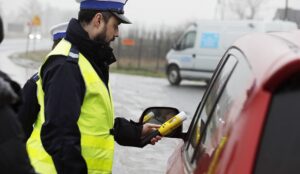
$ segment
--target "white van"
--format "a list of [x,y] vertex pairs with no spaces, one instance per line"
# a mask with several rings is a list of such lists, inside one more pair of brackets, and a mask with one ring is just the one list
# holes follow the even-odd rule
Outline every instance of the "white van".
[[297,25],[295,23],[286,21],[230,21],[199,21],[198,23],[191,26],[185,31],[170,51],[168,52],[166,57],[167,61],[167,65],[166,69],[167,77],[171,85],[179,85],[182,79],[191,80],[203,80],[207,82],[209,81],[219,61],[227,48],[239,37],[250,32],[261,32],[284,31],[293,30],[297,29]]

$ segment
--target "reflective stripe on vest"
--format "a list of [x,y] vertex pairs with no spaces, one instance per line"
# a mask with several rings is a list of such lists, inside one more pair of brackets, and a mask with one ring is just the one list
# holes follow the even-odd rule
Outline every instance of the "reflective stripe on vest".
[[[85,83],[86,90],[81,110],[79,119],[77,123],[79,127],[81,135],[81,153],[86,162],[89,174],[102,174],[111,173],[114,151],[114,140],[112,135],[110,135],[109,130],[113,128],[114,120],[114,112],[112,98],[110,94],[105,85],[89,62],[83,55],[79,53],[78,64]],[[44,93],[42,89],[42,82],[41,77],[37,82],[38,101],[40,105],[40,111],[31,136],[27,142],[27,148],[31,163],[38,173],[52,174],[56,172],[52,159],[44,149],[41,142],[40,135],[41,127],[45,120],[44,113]],[[56,47],[47,57],[47,58],[54,55],[60,55],[69,56],[71,45],[67,40],[62,40]]]

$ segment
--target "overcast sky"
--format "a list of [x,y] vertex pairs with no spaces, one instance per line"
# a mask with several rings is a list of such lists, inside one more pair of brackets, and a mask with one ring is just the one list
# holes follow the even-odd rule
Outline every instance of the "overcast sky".
[[[200,19],[213,19],[215,15],[216,1],[218,0],[129,0],[125,7],[125,12],[128,18],[132,20],[135,23],[151,25],[159,25],[163,24],[168,25],[175,25],[179,24],[183,22],[195,20]],[[73,10],[77,11],[79,8],[79,4],[77,4],[75,0],[38,0],[44,7],[50,4],[52,6],[63,9]],[[278,7],[284,7],[286,0],[268,0],[268,4],[264,7],[264,14],[262,15],[264,19],[271,19],[274,12]],[[28,0],[0,0],[0,4],[2,5],[2,10],[7,11],[16,10],[24,4]],[[300,9],[300,0],[289,0],[289,6],[293,8]]]

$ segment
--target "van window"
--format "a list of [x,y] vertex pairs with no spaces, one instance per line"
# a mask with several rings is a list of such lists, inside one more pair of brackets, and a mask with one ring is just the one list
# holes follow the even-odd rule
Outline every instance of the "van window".
[[215,49],[219,48],[220,36],[220,34],[216,32],[203,32],[201,35],[201,37],[200,48],[204,48],[202,49],[209,48]]
[[195,43],[196,37],[196,33],[195,31],[191,31],[187,33],[186,33],[183,38],[179,44],[179,50],[183,50],[189,48],[193,48]]

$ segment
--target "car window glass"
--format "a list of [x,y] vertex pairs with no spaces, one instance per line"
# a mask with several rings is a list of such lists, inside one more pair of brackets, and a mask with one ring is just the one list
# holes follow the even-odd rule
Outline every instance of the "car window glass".
[[255,162],[254,174],[261,174],[270,173],[274,174],[291,173],[299,173],[299,159],[300,153],[299,149],[300,141],[300,127],[299,125],[300,119],[299,115],[300,111],[299,103],[300,97],[300,75],[298,71],[297,73],[289,76],[289,79],[282,81],[278,88],[274,91],[270,91],[272,94],[271,100],[269,104],[269,108],[264,122],[264,127],[261,133],[260,141]]
[[[196,111],[193,117],[191,122],[187,133],[188,133],[187,137],[186,137],[188,141],[190,138],[192,129],[194,128],[197,121],[200,116],[201,110],[199,109],[204,107],[202,106],[205,100],[204,100],[208,94],[208,91],[210,91],[212,85],[209,85],[206,90],[206,91],[203,96],[198,106],[197,107]],[[215,71],[212,77],[211,76],[211,81],[216,81],[213,79],[216,79],[216,75],[217,77],[227,59],[228,56],[229,58],[229,54],[225,53],[224,55],[217,66]],[[188,147],[187,145],[186,147]]]
[[[239,114],[247,99],[248,95],[251,91],[253,82],[253,76],[250,68],[245,60],[239,59],[238,65],[235,69],[234,72],[228,81],[221,93],[220,98],[217,102],[214,107],[211,115],[204,130],[198,152],[196,159],[199,160],[206,160],[212,163],[217,160],[225,145],[229,137],[228,137],[227,133],[234,124],[233,123],[239,115]],[[213,168],[206,168],[204,167],[203,171],[213,170]]]
[[226,60],[225,64],[219,74],[212,83],[212,86],[206,99],[204,99],[204,104],[202,108],[200,108],[201,112],[200,113],[200,118],[197,122],[193,130],[187,151],[188,157],[191,160],[194,153],[195,149],[197,146],[201,137],[201,130],[203,130],[204,126],[206,123],[214,105],[216,103],[217,99],[220,94],[221,90],[222,89],[230,74],[234,68],[237,62],[236,57],[235,59],[232,55]]
[[180,43],[179,49],[182,50],[189,48],[195,47],[194,46],[196,33],[195,31],[191,31],[191,32],[186,33],[181,42]]

